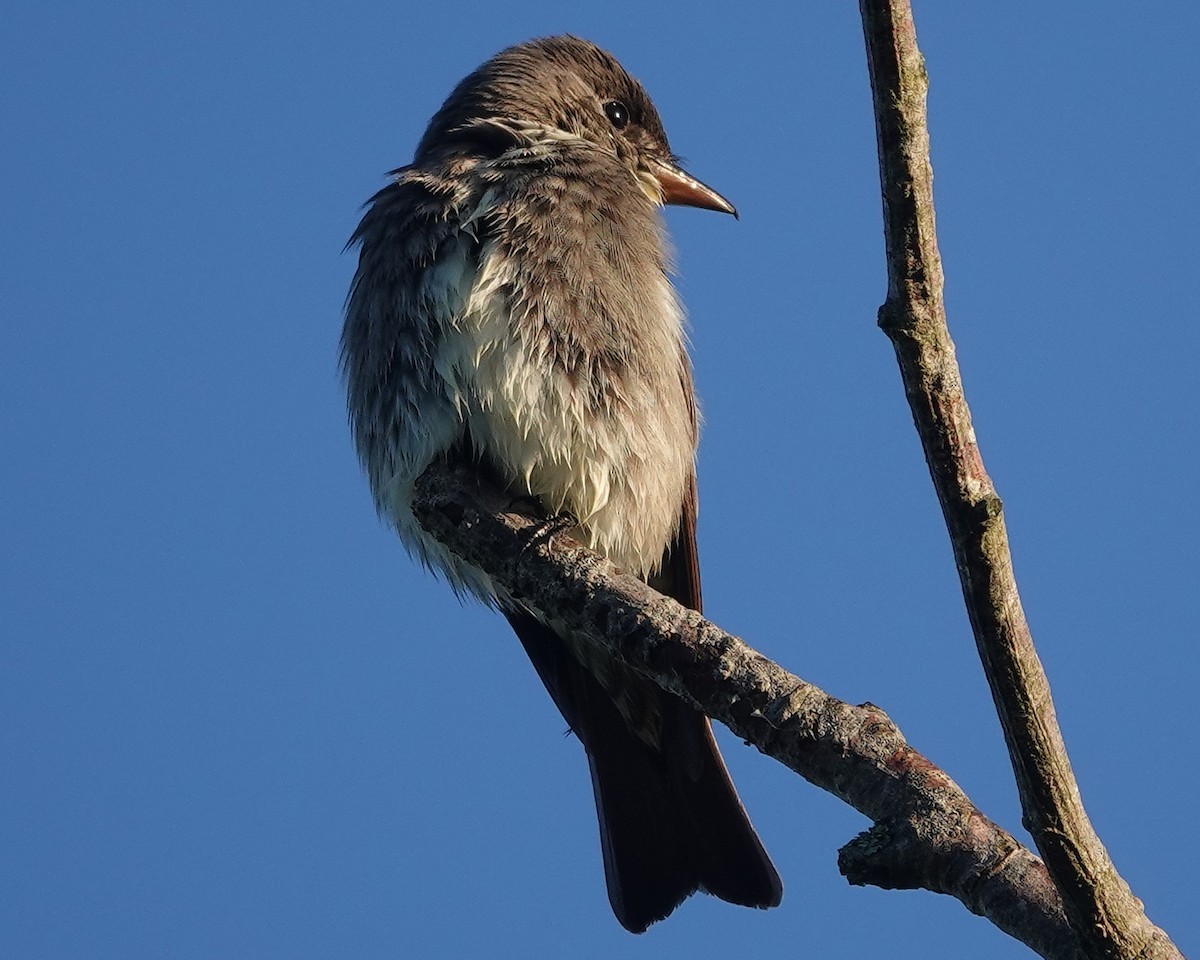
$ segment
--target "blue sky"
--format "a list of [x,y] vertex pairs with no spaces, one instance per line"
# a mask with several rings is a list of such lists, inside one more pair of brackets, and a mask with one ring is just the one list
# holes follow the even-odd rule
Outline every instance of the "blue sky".
[[[354,260],[339,251],[386,170],[407,162],[429,116],[463,75],[502,46],[567,30],[606,45],[648,86],[689,169],[736,202],[742,221],[693,210],[670,210],[706,422],[701,455],[701,545],[709,616],[804,677],[849,701],[875,701],[994,818],[1022,837],[1016,791],[967,625],[946,537],[886,340],[873,323],[885,286],[873,128],[857,10],[850,4],[537,4],[213,4],[10,4],[0,42],[0,254],[0,446],[3,669],[0,673],[0,955],[17,960],[75,958],[716,957],[761,955],[1023,958],[1028,952],[947,898],[848,887],[836,871],[836,849],[868,825],[862,817],[726,735],[722,743],[743,796],[786,881],[783,907],[758,914],[697,897],[641,939],[622,932],[607,908],[585,761],[504,624],[423,575],[376,519],[348,439],[335,359],[341,305]],[[1090,814],[1127,880],[1185,952],[1200,953],[1200,920],[1186,876],[1200,856],[1195,807],[1196,546],[1197,178],[1195,3],[1026,3],[917,5],[918,31],[929,64],[937,204],[950,318],[986,462],[1005,501],[1019,583]]]

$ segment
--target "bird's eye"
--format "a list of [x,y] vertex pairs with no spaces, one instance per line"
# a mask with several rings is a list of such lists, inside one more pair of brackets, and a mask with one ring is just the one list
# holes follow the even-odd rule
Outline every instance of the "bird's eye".
[[606,115],[612,124],[614,128],[620,130],[627,126],[630,120],[629,108],[623,103],[619,101],[610,101],[605,103],[603,108]]

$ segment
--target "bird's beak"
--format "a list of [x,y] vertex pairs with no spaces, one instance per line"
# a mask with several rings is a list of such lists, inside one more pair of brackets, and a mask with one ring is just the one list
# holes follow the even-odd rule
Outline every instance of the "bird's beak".
[[650,172],[659,187],[663,204],[686,205],[732,214],[736,219],[738,215],[734,206],[717,192],[672,163],[655,159],[650,164]]

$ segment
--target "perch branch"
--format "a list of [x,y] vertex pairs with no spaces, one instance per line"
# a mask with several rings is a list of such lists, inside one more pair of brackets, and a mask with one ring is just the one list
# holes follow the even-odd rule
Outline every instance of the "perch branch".
[[1046,958],[1080,960],[1085,956],[1063,913],[1060,900],[1042,861],[978,810],[948,775],[908,745],[897,727],[878,706],[846,704],[781,668],[739,640],[564,536],[542,537],[543,519],[521,514],[510,498],[483,484],[470,470],[434,464],[418,482],[414,511],[425,529],[460,557],[487,572],[506,592],[547,619],[600,646],[818,786],[845,800],[873,821],[873,826],[839,851],[839,866],[850,882],[899,889],[923,888],[952,896]]

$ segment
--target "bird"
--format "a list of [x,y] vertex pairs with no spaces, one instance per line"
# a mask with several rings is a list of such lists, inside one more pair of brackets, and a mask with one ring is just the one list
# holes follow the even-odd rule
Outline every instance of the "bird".
[[359,253],[346,304],[340,350],[351,430],[379,512],[414,556],[463,595],[473,596],[504,614],[588,760],[598,817],[607,893],[618,922],[640,934],[698,890],[735,904],[768,909],[781,903],[782,883],[735,790],[706,717],[618,661],[551,623],[424,532],[411,511],[416,480],[432,462],[467,463],[517,498],[534,501],[550,516],[567,517],[582,543],[694,611],[702,608],[696,537],[698,415],[682,306],[670,280],[673,265],[660,208],[669,203],[737,214],[728,200],[681,168],[650,96],[610,53],[572,35],[521,42],[496,54],[459,83],[429,122],[410,164],[391,172],[389,183],[371,198],[347,246]]

